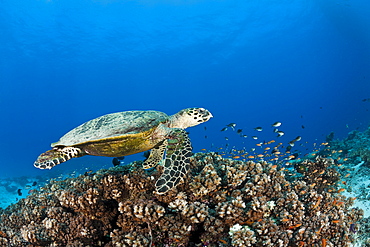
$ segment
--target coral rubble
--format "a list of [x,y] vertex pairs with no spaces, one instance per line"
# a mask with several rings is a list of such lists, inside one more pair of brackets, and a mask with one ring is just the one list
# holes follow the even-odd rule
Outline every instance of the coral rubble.
[[[311,161],[303,161],[295,167],[304,168],[301,173],[293,174],[292,169],[262,161],[256,162],[226,159],[215,153],[196,153],[191,159],[192,170],[185,182],[163,196],[155,194],[154,183],[162,171],[143,171],[140,161],[124,166],[120,166],[60,181],[52,181],[38,191],[1,211],[0,226],[0,246],[7,246],[135,246],[349,246],[354,240],[352,228],[362,217],[362,210],[351,207],[353,199],[343,197],[337,187],[338,175],[331,167],[333,163],[332,159],[317,158]],[[159,165],[158,170],[164,169]]]

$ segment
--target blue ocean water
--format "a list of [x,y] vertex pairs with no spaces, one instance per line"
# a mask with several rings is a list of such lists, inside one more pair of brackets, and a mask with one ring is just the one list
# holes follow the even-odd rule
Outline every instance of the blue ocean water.
[[[184,1],[178,0],[130,0],[63,0],[0,0],[0,11],[0,151],[1,177],[30,176],[55,176],[74,169],[111,166],[111,158],[87,157],[71,160],[49,171],[34,169],[33,163],[39,154],[45,151],[67,131],[86,121],[104,114],[120,111],[153,109],[173,114],[184,108],[198,106],[209,109],[215,117],[205,124],[189,129],[195,152],[201,149],[215,150],[228,144],[240,148],[253,146],[258,142],[249,136],[258,135],[259,141],[277,139],[270,125],[278,120],[282,122],[281,128],[286,134],[277,140],[286,143],[297,136],[302,136],[303,152],[309,152],[314,144],[325,141],[325,137],[333,130],[338,138],[344,138],[350,130],[364,130],[370,123],[370,90],[370,2],[363,0],[292,1],[258,0],[229,1],[201,0]],[[228,123],[235,123],[248,137],[243,139],[230,129],[224,132],[219,131]],[[257,133],[252,129],[260,125],[265,130]],[[144,159],[140,154],[130,159]]]

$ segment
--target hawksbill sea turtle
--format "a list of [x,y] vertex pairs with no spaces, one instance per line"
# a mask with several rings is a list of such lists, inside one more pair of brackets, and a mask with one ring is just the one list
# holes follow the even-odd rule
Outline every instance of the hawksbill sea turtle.
[[49,169],[72,158],[88,155],[114,157],[119,157],[133,154],[149,150],[151,150],[149,157],[143,164],[144,169],[152,168],[163,160],[164,170],[155,185],[158,194],[163,194],[175,187],[182,181],[189,170],[190,164],[189,158],[192,154],[192,148],[190,140],[187,133],[184,129],[194,126],[207,121],[213,117],[209,111],[203,108],[188,108],[170,116],[162,112],[149,110],[147,111],[129,111],[107,114],[84,123],[70,131],[61,137],[59,141],[51,144],[52,149],[41,154],[35,162],[34,166],[41,169]]

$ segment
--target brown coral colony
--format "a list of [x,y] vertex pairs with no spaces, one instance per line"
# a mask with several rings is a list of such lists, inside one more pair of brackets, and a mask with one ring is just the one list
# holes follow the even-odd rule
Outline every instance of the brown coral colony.
[[[307,166],[307,172],[302,172],[300,176],[293,175],[284,168],[263,161],[257,162],[226,159],[215,153],[196,153],[191,159],[191,172],[185,181],[176,188],[163,195],[156,194],[154,184],[162,171],[146,171],[141,168],[141,162],[134,162],[125,166],[119,166],[74,178],[49,183],[38,192],[1,211],[1,229],[0,240],[1,246],[187,246],[325,246],[348,246],[354,239],[350,227],[362,218],[362,210],[355,208],[349,209],[354,201],[339,194],[336,188],[339,175],[332,169],[332,160],[319,157],[312,161],[302,161],[299,165]],[[326,183],[317,182],[319,178],[326,179]]]

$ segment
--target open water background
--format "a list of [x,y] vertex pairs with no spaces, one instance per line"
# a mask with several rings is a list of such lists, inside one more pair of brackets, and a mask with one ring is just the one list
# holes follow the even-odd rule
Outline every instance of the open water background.
[[[195,152],[201,149],[216,150],[227,143],[238,148],[253,147],[257,141],[249,137],[258,134],[258,141],[276,139],[270,124],[281,120],[285,135],[278,140],[285,143],[298,136],[302,136],[302,153],[312,150],[313,143],[321,143],[332,130],[339,139],[345,137],[349,131],[366,129],[370,122],[370,101],[361,101],[370,97],[370,2],[366,0],[278,0],[242,0],[238,1],[206,0],[191,1],[169,0],[115,0],[0,0],[0,168],[0,177],[35,175],[50,176],[76,169],[111,166],[111,158],[85,157],[72,160],[49,171],[37,170],[32,164],[39,154],[49,149],[49,144],[58,140],[64,133],[86,121],[104,114],[120,111],[153,109],[173,114],[183,108],[199,106],[209,109],[215,117],[208,123],[189,129]],[[219,132],[223,127],[233,121],[249,138],[240,138],[234,131]],[[260,125],[265,130],[257,133],[252,129]],[[126,160],[143,159],[139,154]]]

